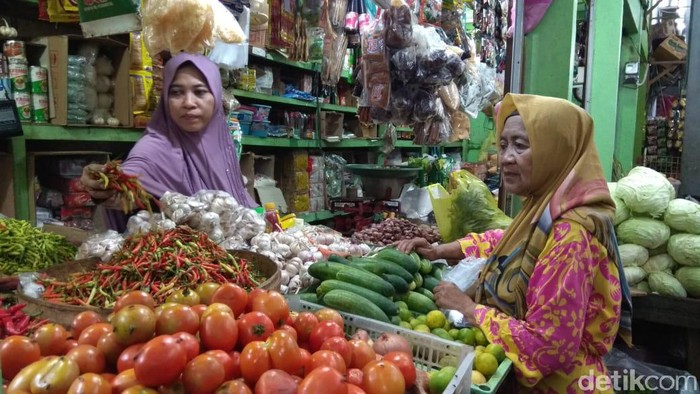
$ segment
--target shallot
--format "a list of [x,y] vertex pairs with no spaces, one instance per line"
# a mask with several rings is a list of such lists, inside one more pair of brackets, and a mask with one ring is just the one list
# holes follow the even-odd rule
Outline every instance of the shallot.
[[377,354],[384,355],[390,352],[397,351],[406,353],[412,355],[412,350],[411,346],[407,340],[401,336],[397,334],[389,333],[382,333],[377,339],[374,343],[373,348]]

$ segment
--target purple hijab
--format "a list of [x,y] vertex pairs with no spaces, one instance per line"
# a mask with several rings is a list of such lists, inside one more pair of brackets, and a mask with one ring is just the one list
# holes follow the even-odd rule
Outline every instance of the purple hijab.
[[[124,173],[138,175],[143,187],[156,198],[160,198],[166,191],[173,191],[189,196],[203,189],[227,191],[242,205],[250,208],[258,206],[248,193],[244,185],[238,159],[226,120],[223,107],[222,83],[218,67],[205,56],[184,53],[180,53],[169,60],[165,65],[162,96],[144,134],[134,146],[123,164]],[[191,63],[203,74],[215,99],[215,110],[211,120],[204,130],[198,133],[183,132],[171,118],[167,105],[169,90],[178,69],[186,63]],[[108,227],[121,231],[125,229],[126,217],[116,210],[107,210]]]

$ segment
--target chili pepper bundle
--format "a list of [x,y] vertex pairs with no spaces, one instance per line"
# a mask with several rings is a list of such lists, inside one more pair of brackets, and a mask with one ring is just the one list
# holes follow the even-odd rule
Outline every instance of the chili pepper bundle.
[[8,299],[0,298],[0,328],[0,339],[1,339],[14,335],[26,335],[32,332],[37,328],[48,321],[45,319],[34,319],[29,315],[25,314],[23,310],[27,305],[21,303],[10,305],[11,304]]
[[39,279],[45,289],[43,296],[46,301],[79,305],[88,305],[110,308],[119,296],[133,290],[142,290],[151,294],[158,303],[162,303],[173,292],[187,288],[191,289],[204,282],[235,283],[247,289],[259,286],[259,275],[252,270],[245,259],[236,259],[210,239],[205,233],[194,230],[186,226],[180,226],[170,230],[137,234],[126,238],[119,252],[115,253],[109,262],[97,264],[95,271],[72,274],[66,282],[60,282],[47,278]]
[[77,248],[60,235],[43,231],[34,227],[28,221],[4,218],[0,220],[0,274],[13,275],[22,272],[29,272],[41,270],[66,261],[72,259],[75,255]]
[[103,171],[97,171],[91,170],[91,177],[97,180],[101,180],[105,189],[113,189],[120,193],[120,201],[121,207],[124,213],[128,213],[132,211],[135,206],[140,209],[144,209],[152,213],[151,201],[153,200],[152,196],[145,191],[137,176],[129,175],[125,174],[122,170],[120,160],[107,162],[104,166]]

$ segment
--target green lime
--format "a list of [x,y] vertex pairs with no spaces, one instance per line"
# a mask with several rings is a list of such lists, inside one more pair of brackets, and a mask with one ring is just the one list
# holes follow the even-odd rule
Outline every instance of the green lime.
[[506,358],[506,354],[504,350],[500,345],[496,344],[488,344],[490,345],[486,346],[485,352],[494,355],[499,363],[503,361]]
[[434,310],[429,312],[426,316],[426,325],[432,329],[443,328],[447,324],[447,320],[445,316],[440,310]]
[[423,324],[419,324],[413,328],[414,331],[426,333],[431,333],[430,329],[427,325]]
[[411,326],[415,328],[416,327],[423,324],[419,319],[415,318],[414,318],[409,321],[409,322]]
[[399,325],[402,320],[401,319],[399,316],[392,316],[391,319],[392,324]]
[[459,339],[463,342],[468,345],[473,346],[475,345],[475,336],[474,331],[468,328],[463,328],[459,330]]
[[399,309],[398,315],[401,320],[405,322],[410,322],[413,318],[412,313],[407,309]]
[[476,328],[473,328],[475,336],[475,341],[477,345],[485,346],[489,344],[484,334],[480,329],[475,327]]
[[431,374],[429,380],[429,388],[431,394],[441,394],[445,390],[457,371],[455,367],[451,366],[447,366],[442,368],[442,369]]
[[495,373],[498,367],[498,362],[495,356],[489,353],[482,352],[476,354],[474,364],[474,368],[481,373],[486,377],[489,377]]
[[418,318],[417,319],[423,324],[425,324],[427,320],[427,316],[425,315],[420,315],[416,317]]
[[450,320],[446,320],[446,321],[443,327],[441,327],[447,331],[450,331],[452,328],[452,326],[450,322],[448,321]]
[[452,338],[449,333],[445,329],[441,328],[436,328],[431,331],[432,333],[433,334],[441,338],[448,340],[452,340]]
[[401,321],[399,324],[399,326],[407,329],[412,330],[413,328],[410,323],[409,323],[405,321]]
[[395,301],[395,305],[400,309],[408,309],[408,305],[403,301]]
[[448,331],[452,339],[457,340],[459,339],[459,330],[454,328],[449,330]]

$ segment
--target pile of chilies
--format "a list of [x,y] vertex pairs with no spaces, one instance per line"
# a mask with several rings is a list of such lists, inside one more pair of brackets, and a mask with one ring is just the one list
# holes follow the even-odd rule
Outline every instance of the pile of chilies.
[[258,287],[260,279],[249,268],[246,259],[236,259],[210,239],[205,233],[196,231],[186,226],[181,226],[170,230],[135,235],[125,239],[122,249],[114,255],[108,263],[98,263],[94,271],[72,274],[64,283],[48,277],[39,280],[45,289],[42,297],[50,302],[111,308],[119,296],[133,290],[142,290],[152,295],[158,303],[162,303],[172,292],[195,288],[200,283],[210,282],[223,283],[234,283],[247,289]]
[[34,319],[23,311],[27,304],[18,303],[13,305],[8,299],[0,298],[0,339],[1,339],[14,335],[27,335],[46,322],[48,321],[44,319]]
[[115,160],[105,164],[102,171],[91,171],[91,177],[102,182],[105,189],[111,189],[115,190],[119,193],[120,203],[122,209],[124,213],[129,213],[135,208],[147,210],[150,214],[152,212],[151,201],[157,202],[145,190],[136,176],[125,174],[122,170],[121,165],[121,161]]

